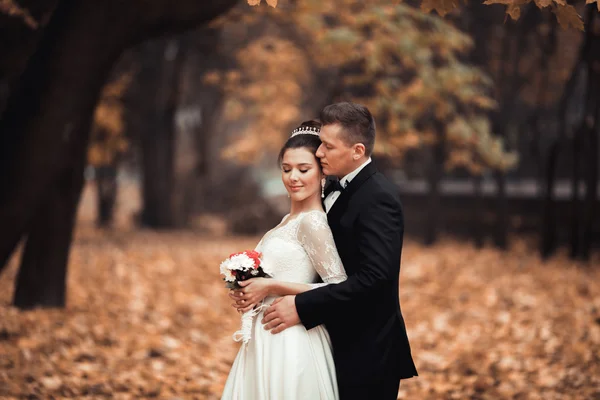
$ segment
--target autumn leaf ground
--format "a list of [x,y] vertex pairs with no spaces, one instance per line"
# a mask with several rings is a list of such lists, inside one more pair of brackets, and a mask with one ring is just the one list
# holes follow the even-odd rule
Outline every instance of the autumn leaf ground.
[[[239,345],[231,341],[231,334],[238,328],[239,316],[231,308],[218,273],[218,264],[228,253],[256,245],[257,237],[220,237],[188,232],[155,232],[125,228],[107,234],[84,222],[78,226],[70,262],[68,281],[68,307],[64,310],[38,310],[23,312],[9,306],[17,264],[14,258],[0,277],[0,399],[110,398],[218,399]],[[573,264],[562,254],[543,264],[525,243],[516,240],[506,254],[492,249],[476,250],[470,245],[447,238],[429,249],[409,240],[405,245],[401,275],[401,303],[420,377],[402,382],[399,399],[600,399],[600,259],[595,255],[596,268]]]

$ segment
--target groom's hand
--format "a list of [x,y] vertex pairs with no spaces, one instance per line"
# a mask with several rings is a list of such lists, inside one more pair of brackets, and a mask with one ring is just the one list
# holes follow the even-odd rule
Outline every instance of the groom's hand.
[[276,334],[281,332],[290,327],[300,323],[300,319],[297,312],[295,304],[295,296],[286,296],[275,300],[265,312],[262,321],[265,330],[271,330],[271,333]]

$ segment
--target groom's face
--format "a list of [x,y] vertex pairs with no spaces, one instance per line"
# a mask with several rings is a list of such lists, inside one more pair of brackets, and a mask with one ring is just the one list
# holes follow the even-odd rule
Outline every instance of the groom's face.
[[344,138],[344,134],[343,127],[339,124],[322,125],[320,136],[322,143],[315,154],[319,158],[322,168],[324,174],[330,176],[335,176],[341,178],[354,170],[356,166],[353,157],[355,154],[355,150],[354,146],[349,146]]

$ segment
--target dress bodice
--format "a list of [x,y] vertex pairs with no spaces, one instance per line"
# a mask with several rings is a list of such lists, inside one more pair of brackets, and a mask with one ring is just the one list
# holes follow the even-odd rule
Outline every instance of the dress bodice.
[[331,231],[327,223],[327,218],[325,213],[319,209],[300,213],[294,217],[286,216],[279,225],[270,231],[264,236],[256,247],[257,251],[262,252],[263,269],[275,279],[290,282],[315,284],[319,282],[330,283],[337,283],[346,279],[346,275],[335,245]]

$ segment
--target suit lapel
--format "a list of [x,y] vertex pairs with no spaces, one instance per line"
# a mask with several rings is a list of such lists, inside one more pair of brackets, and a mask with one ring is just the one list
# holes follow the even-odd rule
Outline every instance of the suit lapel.
[[367,179],[377,172],[377,168],[371,162],[362,169],[355,178],[350,181],[344,191],[340,195],[332,206],[328,213],[328,220],[338,220],[341,215],[338,215],[346,209],[346,205],[351,197]]
[[371,162],[363,168],[356,177],[349,182],[343,194],[348,197],[351,197],[360,187],[365,181],[378,171],[376,167],[374,166],[373,162]]

